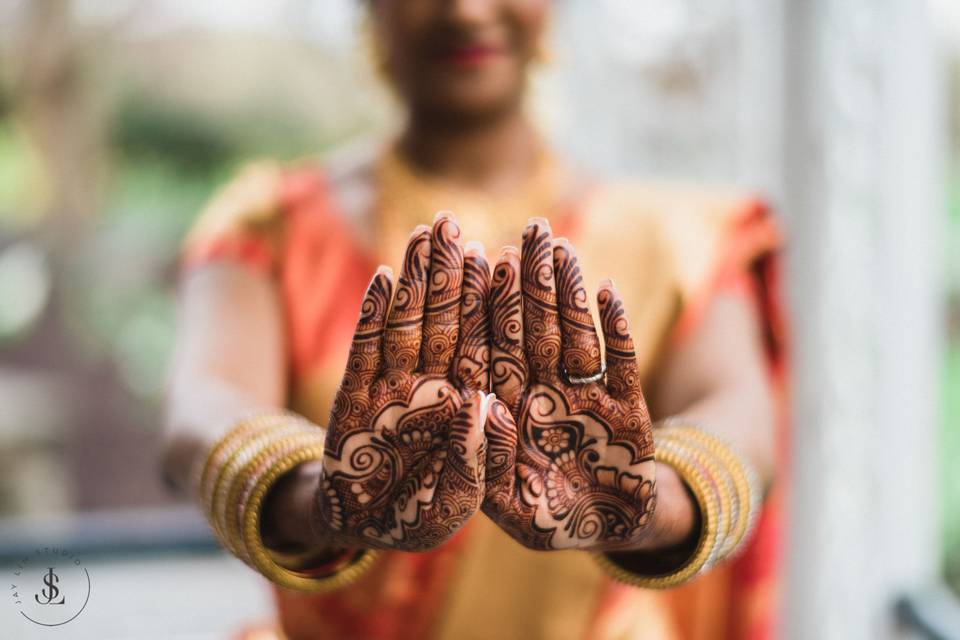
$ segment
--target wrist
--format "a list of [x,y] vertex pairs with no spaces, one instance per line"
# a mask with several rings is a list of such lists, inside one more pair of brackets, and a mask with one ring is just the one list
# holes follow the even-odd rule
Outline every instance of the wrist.
[[291,548],[310,549],[321,546],[322,542],[317,534],[313,525],[316,492],[318,487],[323,464],[318,460],[311,460],[300,464],[279,480],[272,489],[265,500],[261,533],[265,546],[275,550],[283,550]]
[[650,521],[649,532],[632,550],[637,551],[659,551],[683,547],[694,535],[697,528],[698,512],[695,501],[677,471],[670,465],[658,462],[656,470],[656,505]]
[[666,589],[682,584],[705,572],[718,563],[737,554],[752,531],[759,505],[759,493],[753,470],[725,444],[714,436],[696,427],[679,423],[665,425],[656,432],[657,459],[674,468],[695,505],[694,535],[678,547],[619,554],[595,554],[596,560],[612,578],[642,588]]

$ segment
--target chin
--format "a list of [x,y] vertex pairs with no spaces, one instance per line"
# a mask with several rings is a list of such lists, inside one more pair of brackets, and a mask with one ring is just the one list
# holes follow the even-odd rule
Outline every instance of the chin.
[[523,92],[523,84],[514,82],[505,82],[501,79],[494,78],[487,81],[460,81],[437,83],[430,87],[428,96],[421,103],[432,116],[449,122],[474,123],[494,119],[512,111],[521,103]]

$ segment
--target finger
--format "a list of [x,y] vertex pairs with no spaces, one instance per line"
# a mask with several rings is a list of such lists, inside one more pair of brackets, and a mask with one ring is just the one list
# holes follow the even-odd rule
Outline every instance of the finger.
[[414,230],[407,247],[400,277],[396,289],[396,297],[389,312],[383,342],[383,361],[385,369],[413,372],[417,365],[421,343],[423,318],[430,258],[430,229],[424,225],[420,225]]
[[[490,396],[481,392],[470,396],[451,421],[448,442],[447,468],[456,472],[467,485],[479,489],[483,486],[486,458],[484,454],[485,441],[483,426],[489,406]],[[477,508],[482,497],[482,492],[478,493]],[[457,485],[463,486],[462,482]]]
[[552,236],[549,224],[544,218],[532,218],[524,231],[521,262],[521,273],[524,343],[525,351],[531,379],[544,382],[555,380],[559,376],[560,354],[560,332],[552,254]]
[[381,346],[393,285],[393,273],[389,267],[380,266],[372,279],[362,300],[360,315],[350,349],[346,370],[334,402],[331,424],[331,431],[337,425],[346,425],[349,418],[364,409],[363,399],[367,397],[367,390],[379,371],[381,363]]
[[597,374],[601,369],[600,344],[589,305],[578,258],[572,245],[565,238],[559,238],[554,241],[553,256],[557,290],[557,304],[559,312],[562,340],[561,357],[563,368],[568,376],[583,378]]
[[463,250],[460,238],[460,229],[449,215],[441,213],[436,216],[431,236],[431,248],[429,278],[423,327],[423,341],[421,349],[421,368],[425,373],[449,375],[458,342],[460,305],[463,277]]
[[483,246],[478,241],[466,244],[463,273],[463,285],[460,309],[460,332],[458,349],[454,370],[460,389],[486,392],[489,388],[490,348],[489,300],[490,286],[490,273]]
[[490,300],[491,330],[491,389],[512,411],[516,412],[527,377],[526,362],[523,346],[523,320],[521,307],[520,270],[520,256],[515,247],[504,247],[495,267],[492,278]]
[[485,481],[487,506],[496,511],[509,503],[514,491],[516,476],[515,470],[518,441],[518,434],[516,425],[507,406],[498,399],[493,399],[490,404],[484,427],[486,446]]
[[607,365],[607,386],[611,394],[616,397],[632,391],[639,391],[639,375],[633,341],[629,332],[629,328],[622,301],[611,280],[607,279],[601,282],[597,297],[605,346],[605,353]]
[[361,305],[360,315],[351,346],[348,362],[348,371],[362,380],[365,386],[371,382],[381,366],[381,347],[393,286],[393,272],[389,267],[382,265],[378,269],[368,286]]

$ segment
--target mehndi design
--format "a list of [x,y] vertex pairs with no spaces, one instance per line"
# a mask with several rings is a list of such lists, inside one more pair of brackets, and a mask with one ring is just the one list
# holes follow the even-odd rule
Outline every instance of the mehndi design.
[[574,248],[563,239],[554,241],[547,221],[534,218],[523,234],[522,258],[513,248],[505,249],[494,270],[491,289],[492,345],[492,387],[499,400],[492,402],[486,426],[487,445],[485,513],[523,545],[536,549],[629,549],[642,539],[655,504],[652,427],[641,391],[633,346],[621,301],[611,282],[602,283],[598,298],[607,361],[606,383],[570,384],[566,377],[586,377],[601,370],[600,348]]
[[411,236],[392,306],[393,277],[388,267],[379,268],[367,290],[345,372],[328,427],[315,529],[333,545],[390,548],[414,551],[430,549],[444,542],[478,510],[484,494],[484,441],[481,416],[490,367],[488,306],[490,271],[481,248],[469,246],[464,257],[459,228],[449,216],[440,215],[431,229],[419,226]]

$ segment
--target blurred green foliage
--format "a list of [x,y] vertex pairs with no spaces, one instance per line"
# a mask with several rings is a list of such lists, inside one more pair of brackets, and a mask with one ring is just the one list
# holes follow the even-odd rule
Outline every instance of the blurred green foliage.
[[124,156],[125,163],[149,162],[166,165],[175,172],[186,175],[197,174],[209,177],[238,153],[238,138],[226,119],[206,117],[175,105],[134,95],[121,102],[110,122],[110,146]]
[[[174,335],[176,263],[181,240],[200,209],[218,186],[225,182],[240,164],[254,157],[291,158],[317,152],[323,147],[315,124],[297,121],[287,112],[265,113],[263,106],[239,106],[235,111],[211,113],[156,94],[133,83],[108,111],[106,122],[106,180],[102,187],[99,210],[72,245],[71,254],[60,257],[63,272],[56,276],[67,286],[60,287],[64,327],[81,356],[94,366],[99,362],[111,362],[129,391],[151,404],[159,401]],[[56,222],[44,218],[43,199],[36,194],[47,187],[43,179],[38,180],[37,160],[20,122],[5,104],[0,90],[0,232],[14,237]],[[339,131],[326,142],[330,143],[344,133]]]
[[108,141],[111,169],[101,213],[84,252],[76,257],[79,268],[69,270],[76,286],[67,287],[68,306],[77,312],[69,316],[73,338],[91,359],[108,358],[114,362],[129,389],[144,399],[158,401],[174,336],[176,258],[180,242],[197,213],[212,194],[247,159],[258,156],[289,157],[317,150],[306,125],[252,110],[211,114],[144,93],[131,93],[119,102],[109,120]]

